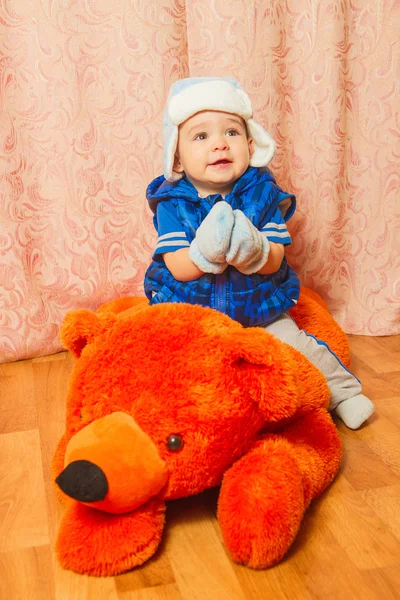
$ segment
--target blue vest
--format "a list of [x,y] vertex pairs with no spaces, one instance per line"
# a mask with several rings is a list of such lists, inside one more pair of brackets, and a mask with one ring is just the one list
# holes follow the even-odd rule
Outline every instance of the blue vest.
[[[152,305],[167,302],[183,302],[200,305],[217,309],[245,326],[261,326],[270,323],[295,305],[299,296],[300,284],[297,275],[284,259],[278,271],[270,275],[244,275],[230,265],[221,275],[205,274],[195,281],[179,282],[174,278],[161,257],[155,256],[147,270],[144,283],[145,293]],[[269,170],[250,167],[236,183],[233,189],[224,199],[234,209],[240,209],[258,229],[271,220],[281,202],[289,196],[293,203],[283,219],[288,220],[295,210],[295,197],[282,191],[276,184],[273,176]],[[147,198],[154,215],[154,224],[157,230],[156,206],[160,202],[172,202],[176,213],[189,242],[193,241],[197,229],[215,203],[223,198],[219,194],[203,198],[199,197],[197,191],[187,179],[172,183],[168,182],[161,175],[149,185],[147,191]]]

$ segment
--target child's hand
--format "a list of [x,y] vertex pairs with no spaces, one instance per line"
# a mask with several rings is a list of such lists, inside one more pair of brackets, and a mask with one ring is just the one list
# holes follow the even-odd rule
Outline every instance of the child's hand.
[[197,230],[195,239],[192,241],[189,252],[189,256],[193,263],[201,270],[206,273],[220,274],[226,269],[227,265],[225,256],[229,248],[232,229],[234,224],[234,216],[233,211],[230,205],[223,200],[215,204],[207,216]]
[[197,230],[196,233],[197,246],[205,258],[211,262],[222,263],[226,262],[226,255],[230,245],[231,235],[234,224],[234,214],[230,205],[224,201],[220,201],[215,204]]
[[204,273],[221,274],[227,267],[227,262],[222,263],[212,262],[205,258],[198,248],[197,239],[195,238],[192,242],[190,246],[189,253],[189,257],[192,262],[199,269]]
[[229,249],[226,255],[226,259],[227,263],[233,266],[242,273],[248,275],[255,273],[261,269],[267,261],[269,253],[269,243],[266,237],[261,234],[258,230],[244,214],[241,210],[234,210],[234,222]]

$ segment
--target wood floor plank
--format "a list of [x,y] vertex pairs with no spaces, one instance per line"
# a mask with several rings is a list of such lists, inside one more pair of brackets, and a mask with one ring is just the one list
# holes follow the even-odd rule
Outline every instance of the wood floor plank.
[[395,383],[383,375],[376,372],[362,361],[359,356],[352,355],[351,368],[352,372],[362,381],[363,392],[374,401],[382,398],[393,397],[398,395],[399,388],[395,386]]
[[178,588],[176,584],[171,583],[171,584],[156,586],[157,587],[145,588],[128,593],[130,595],[123,594],[119,596],[120,600],[180,600],[184,600],[180,593]]
[[356,356],[360,355],[364,361],[367,358],[373,357],[379,354],[386,352],[389,354],[392,352],[388,349],[380,342],[381,338],[368,336],[348,335],[348,339],[351,350]]
[[400,430],[400,395],[393,398],[386,398],[379,401],[379,414],[383,416],[388,420]]
[[[47,468],[50,463],[57,443],[64,432],[65,426],[66,398],[68,387],[69,378],[75,362],[73,358],[70,354],[64,353],[59,355],[55,355],[58,359],[54,361],[36,361],[33,365],[33,376],[35,384],[35,399],[38,417],[38,424],[45,466],[45,474],[49,476],[49,469]],[[59,358],[61,355],[63,359]]]
[[40,449],[39,434],[37,430],[0,434],[0,552],[14,551],[20,549],[48,545],[50,541],[49,536],[48,520],[44,489],[42,462]]
[[337,420],[337,424],[342,442],[345,449],[341,465],[341,472],[355,490],[360,490],[392,485],[396,485],[400,483],[400,475],[387,464],[365,442],[361,440],[358,434],[347,429],[341,421]]
[[380,374],[383,379],[383,380],[387,382],[388,386],[392,387],[396,388],[397,396],[400,388],[400,370],[395,371],[385,372]]
[[43,463],[44,485],[49,516],[51,542],[54,546],[62,515],[64,511],[55,493],[54,483],[51,474],[51,462],[57,444],[65,430],[65,402],[70,374],[74,364],[74,360],[70,354],[54,354],[55,360],[47,361],[37,358],[33,364],[33,372],[35,384],[35,400],[37,409],[41,451]]
[[376,455],[369,448],[364,445],[363,451],[359,451],[354,449],[347,451],[343,459],[344,474],[346,478],[356,490],[360,490],[374,488],[379,488],[383,486],[396,485],[400,482],[400,476],[397,474]]
[[[331,523],[336,519],[327,505],[327,501],[330,496],[328,492],[312,504],[305,517],[303,525],[287,559],[295,572],[306,588],[310,597],[314,600],[360,600],[377,600],[376,596],[365,586],[362,572],[356,566],[345,548],[332,530]],[[327,512],[332,517],[327,520]],[[292,579],[291,573],[288,579]],[[288,595],[288,600],[292,597]]]
[[399,449],[400,429],[388,419],[381,414],[379,416],[371,419],[368,426],[360,429],[357,433],[358,437],[394,472],[400,476],[400,454]]
[[344,551],[353,565],[360,571],[396,565],[399,560],[400,554],[400,542],[385,525],[384,521],[379,516],[364,499],[360,493],[353,489],[341,474],[333,483],[330,490],[326,495],[320,509],[322,517],[321,522],[321,528],[328,527],[337,542],[338,546]]
[[119,600],[115,585],[115,579],[112,577],[93,577],[84,575],[80,575],[67,571],[60,569],[55,570],[55,600]]
[[167,515],[168,519],[168,526],[165,545],[179,590],[184,599],[202,600],[206,598],[213,598],[221,600],[245,600],[245,596],[238,581],[232,564],[216,533],[214,511],[207,506],[208,499],[214,495],[206,493],[199,497],[180,500],[170,504]]
[[400,352],[400,335],[396,335],[392,336],[382,336],[375,338],[371,338],[376,340],[380,346],[384,348],[390,352]]
[[377,600],[399,600],[400,596],[400,561],[395,566],[365,571],[363,573],[365,587],[374,595],[373,597]]
[[34,399],[35,392],[32,365],[31,361],[22,361],[13,363],[0,365],[0,434],[4,433],[30,430],[37,428],[37,414]]
[[381,349],[381,352],[369,357],[363,355],[363,359],[364,363],[378,373],[385,373],[398,372],[400,368],[400,352],[396,352],[390,353]]
[[266,570],[253,571],[241,565],[235,565],[234,567],[237,578],[241,586],[245,593],[246,600],[258,600],[261,598],[272,598],[275,600],[312,600],[314,597],[311,591],[307,590],[307,584],[306,579],[296,570],[295,565],[297,558],[286,558],[281,563],[270,569]]
[[167,552],[166,553],[163,542],[157,553],[145,565],[119,576],[115,578],[117,591],[120,598],[129,597],[129,595],[142,589],[148,590],[160,587],[167,588],[171,585],[174,586],[175,580]]
[[[361,495],[366,502],[386,525],[386,526],[400,542],[400,484],[396,486],[389,486],[373,489],[362,490]],[[397,558],[400,564],[400,554]]]
[[10,599],[33,600],[55,600],[54,582],[52,564],[52,551],[49,545],[46,546],[27,548],[20,550],[0,553],[0,598],[6,600]]

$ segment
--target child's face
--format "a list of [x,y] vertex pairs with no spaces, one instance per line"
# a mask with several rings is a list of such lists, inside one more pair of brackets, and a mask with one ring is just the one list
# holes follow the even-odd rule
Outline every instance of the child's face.
[[215,111],[202,111],[192,116],[180,125],[178,143],[174,166],[174,170],[178,172],[184,172],[187,178],[194,186],[202,196],[218,193],[225,195],[231,191],[234,184],[248,168],[250,159],[254,151],[253,140],[247,137],[246,127],[242,118],[230,113]]

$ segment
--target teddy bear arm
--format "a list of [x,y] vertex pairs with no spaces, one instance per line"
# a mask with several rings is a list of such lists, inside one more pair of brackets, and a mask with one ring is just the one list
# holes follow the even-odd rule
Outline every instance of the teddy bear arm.
[[280,435],[267,435],[257,442],[251,450],[228,470],[222,482],[218,506],[218,518],[226,548],[234,561],[256,568],[266,568],[278,562],[285,554],[295,538],[309,502],[325,488],[333,478],[339,467],[341,452],[339,439],[331,418],[325,410],[321,409],[304,416]]
[[70,501],[61,523],[56,546],[58,557],[62,566],[78,573],[99,576],[109,576],[121,573],[141,564],[150,558],[156,551],[160,543],[163,531],[165,518],[165,504],[162,500],[154,499],[132,512],[123,514],[115,515],[100,511],[80,503]]
[[302,476],[305,506],[307,507],[312,500],[319,495],[332,481],[339,469],[342,453],[341,443],[337,429],[329,413],[325,409],[321,408],[305,415],[293,423],[280,435],[289,442],[293,450],[293,457]]

